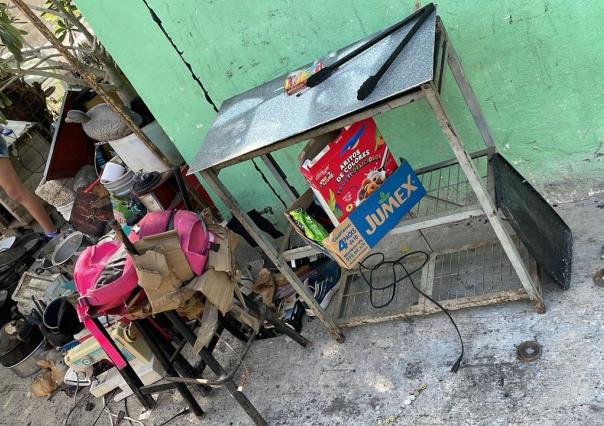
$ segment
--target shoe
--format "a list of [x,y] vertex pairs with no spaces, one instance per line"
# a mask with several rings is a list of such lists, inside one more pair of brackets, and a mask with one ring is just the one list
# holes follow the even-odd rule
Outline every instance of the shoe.
[[[339,282],[341,274],[341,270],[336,262],[330,261],[324,268],[320,268],[320,273],[315,277],[308,279],[307,284],[309,288],[314,295],[315,300],[318,302],[322,309],[326,309],[331,301],[333,296],[339,288]],[[316,315],[308,305],[304,303],[305,312],[307,316],[313,317]]]

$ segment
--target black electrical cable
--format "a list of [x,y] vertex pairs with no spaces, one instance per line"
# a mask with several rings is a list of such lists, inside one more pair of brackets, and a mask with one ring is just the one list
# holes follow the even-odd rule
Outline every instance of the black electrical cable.
[[88,393],[75,402],[68,413],[67,417],[65,418],[64,425],[67,426],[70,417],[74,411],[80,404],[83,401],[88,399],[91,395],[92,394]]
[[128,422],[129,422],[131,426],[133,426],[133,424],[131,420],[130,419],[131,416],[130,415],[127,400],[128,402],[128,398],[127,396],[124,400],[124,410],[126,414],[126,417],[128,417]]
[[93,426],[95,426],[103,413],[107,407],[109,403],[113,398],[113,397],[117,392],[118,391],[114,391],[112,395],[111,393],[111,397],[107,397],[105,400],[104,404],[100,411],[100,412],[92,425]]
[[104,412],[106,407],[107,407],[107,402],[105,402],[105,403],[101,409],[97,417],[93,423],[92,426],[95,426],[103,413]]
[[268,180],[264,173],[262,171],[257,164],[253,158],[251,160],[256,170],[258,171],[262,178],[265,183],[266,183],[273,193],[276,196],[286,209],[288,208],[287,204],[284,201],[276,191]]
[[190,410],[192,409],[187,408],[185,409],[184,409],[175,415],[171,418],[160,424],[157,426],[164,426],[175,419],[192,411]]
[[[359,263],[361,276],[370,289],[369,293],[371,305],[375,308],[382,308],[388,306],[392,301],[396,294],[396,286],[405,280],[408,279],[412,286],[419,294],[427,299],[446,314],[456,331],[460,341],[461,349],[460,355],[453,365],[451,371],[455,373],[460,367],[464,354],[464,345],[462,337],[458,327],[448,310],[438,302],[417,287],[411,276],[422,269],[427,263],[429,259],[429,254],[423,251],[415,251],[407,253],[395,260],[386,260],[384,254],[380,252],[373,253],[365,258]],[[392,281],[384,286],[378,287],[373,284],[373,273],[381,268],[387,266],[392,266]],[[418,254],[426,257],[419,267],[409,271],[404,264],[404,260],[409,257]],[[373,291],[384,291],[392,289],[390,298],[386,303],[379,305],[374,304],[373,295]],[[397,267],[402,269],[404,273],[401,277],[397,277]],[[380,260],[377,263],[367,262],[376,257]],[[369,270],[369,279],[365,274]]]
[[[359,264],[361,276],[370,288],[369,297],[370,303],[373,308],[383,308],[389,305],[396,295],[396,286],[401,282],[408,278],[412,281],[411,275],[422,269],[425,266],[429,259],[429,254],[422,251],[415,251],[413,252],[407,253],[394,261],[386,261],[383,253],[379,252],[373,253],[362,260]],[[410,273],[406,273],[403,277],[397,278],[396,270],[396,266],[403,266],[402,263],[406,258],[416,254],[420,254],[425,256],[424,262],[418,267]],[[378,287],[373,284],[373,273],[383,267],[384,266],[392,265],[394,280],[391,282],[381,287]],[[391,296],[385,303],[377,305],[374,301],[374,291],[386,291],[391,289]],[[368,260],[375,257],[380,258],[380,261],[375,263],[373,266],[368,266]],[[365,275],[365,271],[369,271],[369,278]]]

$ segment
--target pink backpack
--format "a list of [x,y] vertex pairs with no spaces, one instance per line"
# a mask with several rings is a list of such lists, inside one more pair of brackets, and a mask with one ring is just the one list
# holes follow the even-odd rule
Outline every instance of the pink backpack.
[[[86,248],[78,258],[75,266],[74,275],[75,286],[80,295],[80,299],[86,307],[91,305],[104,312],[117,307],[122,304],[137,286],[138,278],[131,258],[125,250],[121,241],[109,240]],[[107,270],[113,267],[113,271]]]
[[[79,257],[75,265],[74,278],[76,288],[80,295],[77,308],[79,319],[99,342],[118,368],[122,368],[125,364],[123,357],[115,351],[90,317],[89,310],[92,306],[97,313],[119,313],[130,295],[138,285],[138,277],[131,258],[119,241],[111,240],[86,248]],[[175,212],[169,211],[148,213],[139,223],[139,234],[132,232],[129,238],[133,243],[143,237],[157,234],[173,228],[177,232],[181,247],[193,272],[200,276],[203,272],[208,254],[215,237],[205,226],[204,222],[193,212],[182,210]]]
[[201,275],[203,273],[208,254],[212,245],[215,240],[215,236],[207,229],[202,219],[194,213],[187,210],[180,210],[175,212],[171,211],[155,212],[148,213],[138,224],[140,229],[138,234],[131,233],[130,238],[133,242],[143,237],[153,235],[174,229],[178,234],[181,247],[193,272],[197,275]]

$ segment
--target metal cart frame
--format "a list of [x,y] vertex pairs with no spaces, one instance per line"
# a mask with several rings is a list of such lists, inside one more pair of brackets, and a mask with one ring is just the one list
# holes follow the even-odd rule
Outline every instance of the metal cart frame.
[[[436,16],[436,31],[434,55],[434,71],[432,80],[403,94],[371,107],[273,144],[224,162],[216,166],[200,171],[210,186],[254,239],[265,254],[289,281],[300,296],[310,307],[328,331],[341,343],[344,339],[343,331],[320,307],[310,292],[287,263],[294,256],[282,247],[278,251],[253,222],[219,178],[220,169],[256,157],[260,157],[293,203],[297,196],[277,168],[274,159],[270,156],[272,152],[343,127],[362,119],[376,115],[425,98],[433,112],[455,156],[448,164],[458,163],[478,201],[476,205],[461,208],[429,217],[404,220],[389,233],[404,233],[464,220],[478,216],[486,216],[524,289],[514,289],[468,299],[452,307],[457,308],[482,305],[529,298],[539,313],[545,312],[540,283],[531,274],[510,234],[503,223],[501,214],[497,210],[494,199],[494,185],[485,185],[473,163],[472,158],[496,153],[496,146],[477,99],[463,70],[460,60],[453,47],[440,18]],[[446,66],[450,69],[487,149],[475,153],[469,153],[450,119],[441,97]],[[315,253],[311,248],[297,248],[297,252]],[[386,319],[401,318],[410,314],[389,315]],[[493,175],[492,166],[488,164],[488,177]],[[423,313],[434,311],[424,308]],[[440,167],[441,163],[432,167]]]

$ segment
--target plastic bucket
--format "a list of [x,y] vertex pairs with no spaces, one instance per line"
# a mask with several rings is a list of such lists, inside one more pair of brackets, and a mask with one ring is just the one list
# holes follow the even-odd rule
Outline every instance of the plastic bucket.
[[122,165],[112,162],[108,162],[105,166],[101,175],[100,180],[101,184],[105,185],[114,182],[118,180],[126,173],[126,169]]
[[62,297],[54,300],[50,303],[48,305],[44,311],[43,318],[43,323],[52,333],[68,336],[72,336],[80,331],[83,327],[78,318],[76,310],[66,298]]

